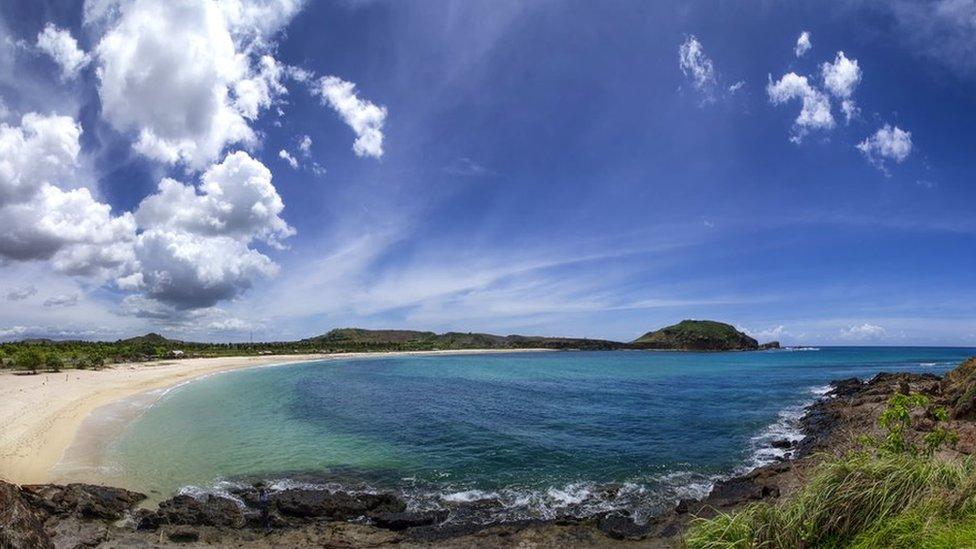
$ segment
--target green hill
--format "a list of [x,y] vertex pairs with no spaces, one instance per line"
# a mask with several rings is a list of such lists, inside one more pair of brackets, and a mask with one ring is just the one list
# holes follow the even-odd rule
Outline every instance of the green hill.
[[508,349],[535,348],[594,350],[628,348],[626,344],[603,340],[512,335],[500,336],[491,334],[452,332],[437,334],[433,332],[404,330],[372,330],[357,328],[339,328],[319,336],[302,340],[300,344],[317,346],[324,349],[348,351],[413,350]]
[[635,347],[649,349],[692,350],[697,351],[757,350],[759,346],[757,341],[728,324],[706,320],[685,320],[680,323],[647,333],[637,339],[633,343]]

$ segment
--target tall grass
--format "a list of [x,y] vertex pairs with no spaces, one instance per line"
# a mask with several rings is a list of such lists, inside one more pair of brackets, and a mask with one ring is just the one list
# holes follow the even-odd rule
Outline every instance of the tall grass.
[[696,519],[684,538],[690,549],[764,548],[773,549],[854,547],[859,548],[894,547],[928,548],[943,547],[976,547],[976,468],[972,461],[948,462],[926,454],[879,454],[860,452],[841,458],[833,458],[821,464],[807,484],[786,501],[776,504],[760,502],[733,514],[722,514],[712,519]]

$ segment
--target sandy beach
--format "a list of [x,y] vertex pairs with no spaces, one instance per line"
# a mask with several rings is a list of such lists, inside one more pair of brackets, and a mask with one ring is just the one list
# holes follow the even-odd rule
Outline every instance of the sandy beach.
[[42,373],[35,375],[19,375],[9,371],[0,372],[0,479],[20,484],[52,482],[52,471],[73,441],[84,420],[100,407],[139,394],[175,386],[211,374],[265,365],[295,363],[316,360],[390,356],[414,354],[457,354],[503,352],[515,352],[508,350],[467,350],[399,353],[348,353],[332,355],[274,355],[239,357],[197,358],[128,364],[119,364],[100,370],[66,370],[59,373]]

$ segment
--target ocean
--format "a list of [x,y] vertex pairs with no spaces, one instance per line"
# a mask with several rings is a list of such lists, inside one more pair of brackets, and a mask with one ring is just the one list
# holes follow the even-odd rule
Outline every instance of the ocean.
[[249,369],[217,375],[168,390],[131,422],[105,447],[99,468],[102,480],[165,498],[175,493],[227,492],[237,485],[263,480],[280,489],[297,486],[400,493],[415,509],[441,508],[477,500],[492,500],[474,519],[487,521],[589,514],[626,508],[641,520],[674,504],[679,498],[705,496],[713,482],[782,457],[786,451],[770,447],[773,440],[800,438],[796,423],[804,407],[824,394],[831,380],[899,371],[944,373],[976,350],[955,348],[821,348],[738,353],[618,352],[563,352],[355,358]]

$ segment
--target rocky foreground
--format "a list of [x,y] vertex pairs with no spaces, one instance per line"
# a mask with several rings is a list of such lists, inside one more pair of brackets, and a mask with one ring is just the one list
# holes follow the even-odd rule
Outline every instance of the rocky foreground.
[[[640,525],[624,514],[613,513],[583,518],[567,517],[550,521],[528,521],[489,525],[466,523],[458,518],[497,501],[466,502],[448,510],[413,512],[395,495],[292,489],[271,493],[268,504],[270,529],[263,529],[257,490],[243,489],[234,494],[237,500],[213,496],[200,500],[183,494],[161,503],[153,510],[137,507],[146,496],[122,489],[82,484],[17,486],[0,481],[0,548],[148,547],[179,546],[291,547],[314,546],[347,547],[587,547],[679,547],[682,532],[692,518],[728,511],[755,501],[782,498],[797,488],[824,454],[840,454],[853,448],[858,436],[875,431],[877,417],[893,393],[923,392],[951,412],[948,427],[960,435],[959,442],[948,455],[976,453],[976,359],[970,359],[942,378],[929,374],[880,374],[866,383],[853,379],[834,382],[828,396],[808,408],[801,425],[806,436],[798,445],[785,440],[772,443],[789,451],[789,459],[760,468],[742,476],[719,482],[706,499],[680,501],[673,510]],[[935,423],[921,416],[916,423],[923,432]]]

